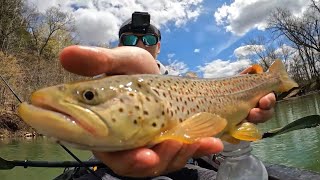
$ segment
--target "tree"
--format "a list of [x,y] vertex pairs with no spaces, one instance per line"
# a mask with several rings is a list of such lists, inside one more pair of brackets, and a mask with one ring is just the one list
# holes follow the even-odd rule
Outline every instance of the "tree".
[[23,12],[23,4],[22,0],[0,0],[0,50],[1,50],[5,52],[10,50],[15,47],[20,47],[19,43],[23,40],[22,36],[26,33],[24,28],[25,20],[22,14]]
[[73,23],[73,19],[71,15],[61,11],[58,7],[50,7],[44,14],[36,11],[32,14],[30,16],[30,20],[28,24],[28,30],[32,36],[32,41],[35,49],[36,49],[38,56],[43,56],[44,52],[50,43],[50,41],[54,39],[55,36],[58,40],[63,33],[65,36],[69,36],[68,39],[72,40],[71,35],[72,37]]
[[303,69],[306,76],[305,78],[311,81],[313,79],[318,79],[320,76],[319,62],[320,46],[320,1],[311,0],[311,2],[308,8],[301,17],[297,17],[287,10],[283,9],[278,9],[272,13],[269,19],[268,25],[268,29],[272,31],[277,37],[275,38],[283,36],[292,42],[292,46],[297,50],[300,58],[297,62],[298,66]]

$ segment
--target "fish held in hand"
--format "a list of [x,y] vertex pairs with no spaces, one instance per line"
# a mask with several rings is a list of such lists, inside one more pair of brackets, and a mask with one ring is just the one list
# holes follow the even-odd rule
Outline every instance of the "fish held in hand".
[[277,59],[266,73],[255,71],[257,74],[248,74],[216,79],[204,79],[193,77],[186,77],[155,75],[120,75],[80,82],[65,84],[41,89],[33,93],[31,97],[31,105],[25,102],[20,105],[18,111],[21,118],[39,132],[56,139],[63,144],[69,144],[81,149],[104,151],[115,151],[131,149],[143,146],[151,146],[166,140],[171,139],[187,143],[192,143],[202,137],[216,136],[230,142],[238,140],[254,141],[262,138],[254,124],[242,121],[248,114],[250,110],[256,106],[260,98],[271,92],[283,92],[298,86],[294,81],[290,79],[281,61]]

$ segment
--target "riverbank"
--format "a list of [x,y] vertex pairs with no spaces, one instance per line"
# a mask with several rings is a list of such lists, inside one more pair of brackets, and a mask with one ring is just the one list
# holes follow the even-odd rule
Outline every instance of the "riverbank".
[[0,111],[0,138],[22,137],[30,137],[39,136],[39,134],[34,131],[31,127],[21,120],[21,119],[15,112],[11,111]]

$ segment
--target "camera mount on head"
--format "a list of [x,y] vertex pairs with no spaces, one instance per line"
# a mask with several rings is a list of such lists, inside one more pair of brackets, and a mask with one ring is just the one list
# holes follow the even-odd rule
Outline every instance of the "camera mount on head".
[[161,34],[160,32],[154,25],[150,24],[150,14],[147,12],[137,12],[137,11],[133,13],[131,19],[129,19],[120,27],[119,32],[119,39],[121,35],[121,34],[125,32],[129,32],[145,34],[150,33],[150,34],[154,34],[158,36],[159,40],[161,40]]
[[138,33],[146,33],[148,28],[149,28],[150,24],[150,14],[147,12],[135,12],[132,14],[131,27],[133,32]]

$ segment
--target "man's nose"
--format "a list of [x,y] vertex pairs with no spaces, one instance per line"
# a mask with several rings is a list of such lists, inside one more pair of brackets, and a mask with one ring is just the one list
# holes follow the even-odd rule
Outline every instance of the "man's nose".
[[140,38],[139,38],[136,46],[142,48],[146,47],[145,46]]

